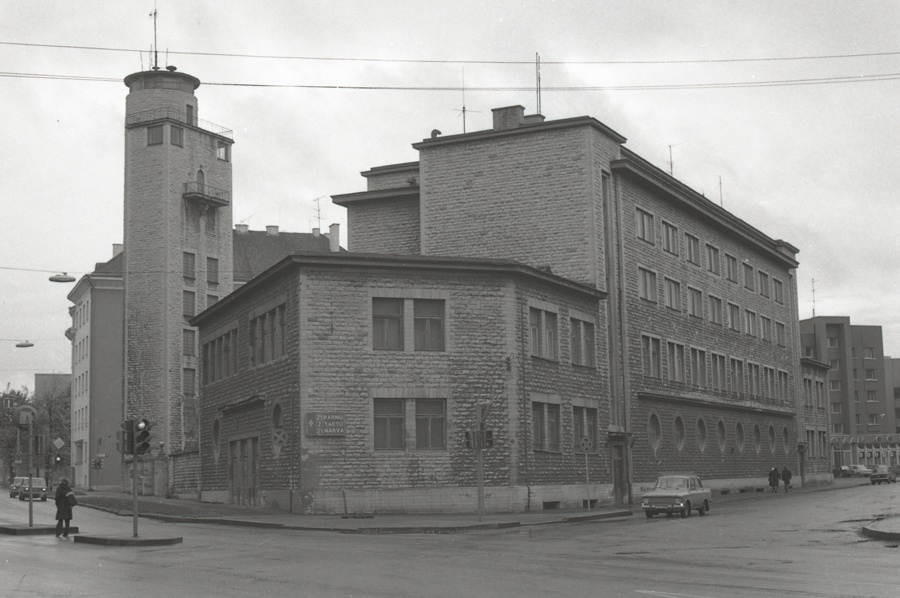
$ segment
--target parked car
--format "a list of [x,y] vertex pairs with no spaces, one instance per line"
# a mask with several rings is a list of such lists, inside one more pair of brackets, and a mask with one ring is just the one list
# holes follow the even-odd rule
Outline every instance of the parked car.
[[18,488],[17,493],[19,500],[22,501],[27,500],[30,489],[32,500],[40,498],[40,500],[45,501],[47,500],[47,484],[43,478],[33,477],[31,487],[28,486],[28,477],[17,478],[22,480],[22,481]]
[[896,483],[897,475],[900,471],[900,466],[877,465],[869,477],[872,484],[880,484],[884,482],[889,483]]
[[833,469],[833,474],[835,478],[842,477],[849,477],[852,475],[848,466],[842,465],[844,466],[835,466],[834,471]]
[[678,512],[682,517],[688,517],[694,508],[702,517],[709,510],[711,501],[711,491],[703,487],[701,480],[698,476],[691,474],[669,474],[658,477],[654,490],[644,493],[642,500],[642,507],[648,520],[658,513],[665,513],[669,516]]
[[861,464],[848,465],[851,476],[866,477],[871,476],[872,470],[866,466]]

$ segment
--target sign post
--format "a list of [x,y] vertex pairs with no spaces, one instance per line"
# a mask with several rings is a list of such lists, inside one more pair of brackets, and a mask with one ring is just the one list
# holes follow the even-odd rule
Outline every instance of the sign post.
[[15,412],[16,422],[17,428],[27,430],[28,454],[28,489],[29,501],[29,527],[33,527],[33,455],[34,449],[33,422],[37,413],[31,405],[20,405]]
[[590,494],[589,467],[589,453],[592,449],[593,444],[590,437],[584,436],[581,441],[581,447],[584,452],[585,458],[586,489],[587,499],[586,506],[587,504],[587,510],[591,511]]
[[483,463],[483,451],[485,422],[490,411],[491,402],[481,402],[476,404],[476,422],[477,433],[475,434],[476,466],[477,494],[477,507],[478,521],[481,521],[484,513],[484,486]]

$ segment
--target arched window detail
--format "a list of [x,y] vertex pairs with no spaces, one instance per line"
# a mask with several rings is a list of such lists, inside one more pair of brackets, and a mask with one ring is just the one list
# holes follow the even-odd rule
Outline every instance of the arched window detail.
[[661,426],[660,421],[657,415],[654,413],[650,415],[648,422],[648,441],[655,454],[658,451],[661,439]]

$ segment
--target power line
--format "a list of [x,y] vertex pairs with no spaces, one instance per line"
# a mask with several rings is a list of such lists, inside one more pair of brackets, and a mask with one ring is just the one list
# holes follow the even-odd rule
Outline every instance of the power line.
[[[609,65],[692,64],[802,61],[884,57],[900,55],[900,51],[863,53],[764,57],[747,57],[708,59],[615,60],[586,60],[540,61],[544,65]],[[357,57],[336,57],[231,53],[179,51],[167,50],[171,55],[288,60],[336,62],[410,63],[415,64],[471,64],[494,65],[534,65],[533,60],[494,60],[438,59],[412,59]],[[145,52],[140,49],[93,46],[83,46],[60,44],[47,44],[0,41],[0,45],[115,52]]]
[[[883,74],[838,76],[807,79],[791,79],[760,81],[744,81],[709,83],[666,84],[652,85],[572,86],[541,87],[542,91],[559,92],[683,90],[702,89],[727,89],[765,87],[778,87],[887,81],[900,79],[900,73],[881,73]],[[462,91],[460,86],[373,86],[330,84],[326,85],[271,83],[211,82],[203,82],[208,86],[216,86],[264,88],[369,91]],[[35,78],[57,80],[70,80],[121,83],[121,78],[116,78],[30,73],[0,72],[0,77],[19,78]],[[535,86],[480,87],[467,87],[465,91],[500,92],[535,92]]]

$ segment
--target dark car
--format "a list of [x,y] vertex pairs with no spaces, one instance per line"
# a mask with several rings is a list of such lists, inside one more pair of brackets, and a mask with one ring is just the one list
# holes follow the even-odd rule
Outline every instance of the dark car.
[[[33,477],[30,489],[30,493],[33,500],[39,499],[43,501],[47,501],[47,484],[43,478]],[[14,482],[21,480],[16,489],[16,493],[20,501],[26,500],[29,494],[28,477],[17,477]],[[13,496],[13,486],[9,495]]]

